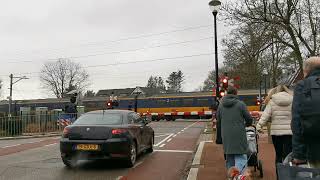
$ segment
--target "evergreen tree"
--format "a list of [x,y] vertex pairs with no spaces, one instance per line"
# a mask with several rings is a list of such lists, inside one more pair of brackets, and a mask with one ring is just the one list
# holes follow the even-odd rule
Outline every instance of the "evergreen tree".
[[180,70],[176,72],[172,72],[167,79],[166,82],[168,85],[168,92],[182,92],[182,85],[185,79],[184,80],[184,76],[181,70]]

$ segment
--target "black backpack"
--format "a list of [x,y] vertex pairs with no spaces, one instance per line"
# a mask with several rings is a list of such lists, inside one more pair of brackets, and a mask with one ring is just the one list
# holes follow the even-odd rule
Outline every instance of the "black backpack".
[[304,96],[302,100],[300,114],[301,112],[301,118],[302,132],[304,137],[306,137],[306,141],[308,139],[312,140],[310,141],[318,140],[313,138],[315,138],[320,137],[320,77],[312,76],[304,80],[304,87],[303,92]]

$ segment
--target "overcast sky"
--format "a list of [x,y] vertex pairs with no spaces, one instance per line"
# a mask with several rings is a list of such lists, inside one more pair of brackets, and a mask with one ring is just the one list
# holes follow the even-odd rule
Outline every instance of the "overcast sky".
[[[186,91],[193,91],[201,85],[207,76],[208,72],[214,68],[214,55],[207,55],[213,52],[213,23],[213,17],[208,6],[208,0],[122,0],[30,0],[26,1],[20,0],[0,0],[0,77],[3,81],[2,99],[9,96],[9,74],[13,73],[15,77],[25,75],[31,79],[21,81],[13,86],[13,99],[47,98],[52,94],[41,88],[39,77],[39,72],[43,64],[54,59],[71,57],[72,61],[79,62],[85,67],[95,65],[102,65],[118,63],[125,63],[133,61],[153,61],[140,63],[111,66],[102,66],[94,68],[86,68],[90,76],[91,85],[88,89],[96,91],[100,89],[123,88],[141,86],[145,86],[150,75],[156,75],[165,78],[173,71],[181,70],[185,75],[185,82],[182,88]],[[229,33],[229,28],[220,23],[218,29],[219,41]],[[178,42],[192,41],[187,43],[171,45]],[[192,27],[194,28],[183,31],[175,31]],[[174,57],[189,56],[196,56],[172,59]],[[223,61],[221,53],[219,61]],[[167,45],[154,48],[159,45]],[[160,61],[151,60],[164,59]],[[130,51],[136,49],[141,50]]]

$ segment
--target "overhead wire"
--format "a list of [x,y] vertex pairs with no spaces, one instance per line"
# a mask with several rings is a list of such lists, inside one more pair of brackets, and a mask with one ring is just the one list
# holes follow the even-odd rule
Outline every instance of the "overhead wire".
[[[100,52],[96,54],[92,54],[77,56],[73,56],[57,58],[51,58],[45,59],[45,58],[42,60],[52,61],[56,61],[60,59],[75,59],[92,57],[105,55],[116,54],[132,52],[149,49],[155,48],[172,46],[177,45],[186,44],[194,42],[197,42],[205,40],[211,39],[214,37],[212,36],[208,36],[210,37],[201,38],[192,40],[184,41],[177,42],[164,44],[148,46],[145,47],[132,49],[120,51],[106,52]],[[25,60],[23,61],[17,61],[7,62],[10,63],[31,63],[35,61],[33,60]]]
[[[139,35],[123,38],[119,38],[115,40],[104,41],[98,42],[88,43],[72,47],[74,48],[77,47],[94,46],[101,46],[98,44],[103,44],[103,45],[107,44],[120,42],[123,41],[138,39],[145,38],[149,37],[162,35],[179,32],[194,30],[199,29],[205,28],[212,27],[212,25],[202,25],[198,26],[195,26],[179,29],[168,31],[161,32],[157,33],[145,34]],[[66,48],[54,48],[56,49],[52,49],[49,51],[57,51]],[[36,51],[31,51],[34,52],[38,52]],[[21,55],[21,52],[20,53]]]
[[[154,62],[163,61],[174,60],[178,59],[187,58],[203,56],[213,55],[215,53],[211,52],[209,53],[205,53],[189,55],[181,56],[172,57],[162,58],[153,59],[145,60],[140,60],[125,62],[120,62],[108,64],[93,65],[87,66],[82,67],[84,68],[92,68],[105,67],[112,66],[125,65],[139,63],[145,63]],[[30,72],[26,73],[16,73],[14,74],[21,75],[27,75],[34,74],[38,74],[41,72]],[[8,76],[6,75],[0,75],[1,76]]]

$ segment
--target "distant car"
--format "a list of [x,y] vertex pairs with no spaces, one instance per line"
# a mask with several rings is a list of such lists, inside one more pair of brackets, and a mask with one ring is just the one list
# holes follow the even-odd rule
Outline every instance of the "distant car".
[[100,110],[86,113],[77,119],[72,125],[65,127],[60,143],[60,147],[61,157],[64,164],[69,167],[73,167],[78,160],[116,159],[124,159],[127,166],[132,167],[136,161],[137,155],[145,151],[149,152],[153,152],[154,136],[154,131],[151,127],[147,125],[149,121],[141,117],[136,112],[125,110]]

